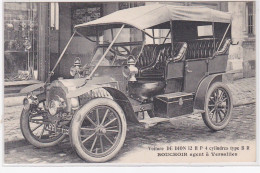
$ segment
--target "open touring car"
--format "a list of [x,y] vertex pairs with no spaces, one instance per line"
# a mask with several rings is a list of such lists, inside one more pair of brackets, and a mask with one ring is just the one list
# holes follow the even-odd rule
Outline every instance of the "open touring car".
[[[91,162],[106,162],[115,156],[123,145],[127,131],[127,125],[138,124],[147,126],[179,116],[195,113],[201,113],[205,124],[211,129],[216,131],[225,128],[230,120],[232,112],[232,96],[227,86],[221,81],[226,69],[229,49],[231,42],[231,14],[203,7],[185,7],[160,4],[151,5],[127,9],[118,11],[93,21],[75,26],[73,34],[45,83],[33,85],[20,91],[28,94],[24,101],[24,107],[21,117],[21,130],[26,140],[36,147],[47,147],[55,145],[62,141],[66,135],[70,136],[71,144],[81,158]],[[76,57],[70,69],[71,79],[62,78],[49,82],[52,74],[62,58],[71,41],[75,35],[79,35],[97,44],[92,56],[87,64],[82,64],[82,57]]]

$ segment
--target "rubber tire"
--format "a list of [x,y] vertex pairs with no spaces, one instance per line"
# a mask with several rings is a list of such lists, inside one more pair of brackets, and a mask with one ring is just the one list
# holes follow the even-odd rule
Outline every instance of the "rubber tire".
[[[126,119],[125,116],[124,112],[120,106],[114,101],[110,99],[106,98],[97,98],[90,101],[83,106],[74,116],[71,122],[70,131],[70,139],[73,149],[76,151],[80,158],[86,161],[93,162],[104,162],[108,161],[114,157],[120,150],[124,143],[126,135],[127,127]],[[120,117],[122,125],[122,134],[119,142],[116,148],[108,155],[104,157],[97,158],[89,155],[85,153],[81,146],[80,142],[78,138],[79,128],[81,126],[81,122],[83,119],[85,114],[89,112],[92,108],[98,106],[102,106],[102,105],[111,107],[112,108],[117,112],[119,117]]]
[[[217,82],[213,84],[212,84],[207,92],[205,100],[205,105],[204,109],[205,111],[206,112],[202,113],[202,117],[204,122],[208,128],[214,131],[218,131],[224,129],[228,124],[232,116],[233,106],[233,101],[230,89],[229,90],[228,86],[221,82]],[[227,118],[224,123],[220,126],[217,126],[211,122],[211,121],[208,114],[208,101],[210,96],[215,89],[217,89],[218,88],[223,88],[228,93],[230,100],[230,110]]]
[[24,108],[21,114],[20,121],[20,125],[21,131],[24,137],[28,142],[36,147],[41,148],[49,147],[54,146],[58,144],[63,141],[66,136],[64,133],[61,137],[54,141],[46,143],[43,143],[35,139],[31,134],[29,128],[29,120],[28,111],[25,111]]

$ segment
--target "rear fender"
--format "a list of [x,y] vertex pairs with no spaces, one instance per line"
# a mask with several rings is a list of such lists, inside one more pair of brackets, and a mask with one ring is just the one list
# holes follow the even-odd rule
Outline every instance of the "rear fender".
[[203,110],[204,110],[205,102],[206,95],[209,88],[213,83],[218,82],[222,82],[222,75],[224,74],[213,74],[208,76],[201,81],[197,89],[194,102],[194,109]]

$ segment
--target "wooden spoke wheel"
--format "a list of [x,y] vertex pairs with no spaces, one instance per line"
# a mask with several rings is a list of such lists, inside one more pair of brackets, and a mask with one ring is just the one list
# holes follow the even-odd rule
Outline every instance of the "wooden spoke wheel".
[[70,135],[71,142],[78,155],[83,159],[92,162],[103,162],[107,161],[111,159],[116,155],[123,145],[125,139],[127,126],[124,113],[120,106],[112,100],[107,98],[98,98],[90,101],[80,109],[71,122]]
[[205,107],[205,113],[202,114],[203,119],[206,125],[211,129],[215,131],[220,130],[226,127],[228,124],[231,118],[233,106],[232,98],[231,93],[229,89],[225,84],[218,82],[212,85],[207,92],[205,102],[206,100]]
[[61,133],[56,133],[49,128],[53,126],[49,120],[48,121],[47,115],[43,113],[39,113],[35,111],[29,110],[23,110],[20,119],[20,127],[23,135],[26,140],[33,145],[40,148],[46,147],[50,147],[56,145],[62,141],[62,140],[67,136]]

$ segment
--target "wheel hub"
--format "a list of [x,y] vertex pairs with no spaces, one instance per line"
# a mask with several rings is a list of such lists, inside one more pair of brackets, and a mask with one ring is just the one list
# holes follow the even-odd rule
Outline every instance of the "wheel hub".
[[104,126],[100,125],[99,124],[96,128],[96,132],[99,136],[100,135],[106,134],[106,130]]

